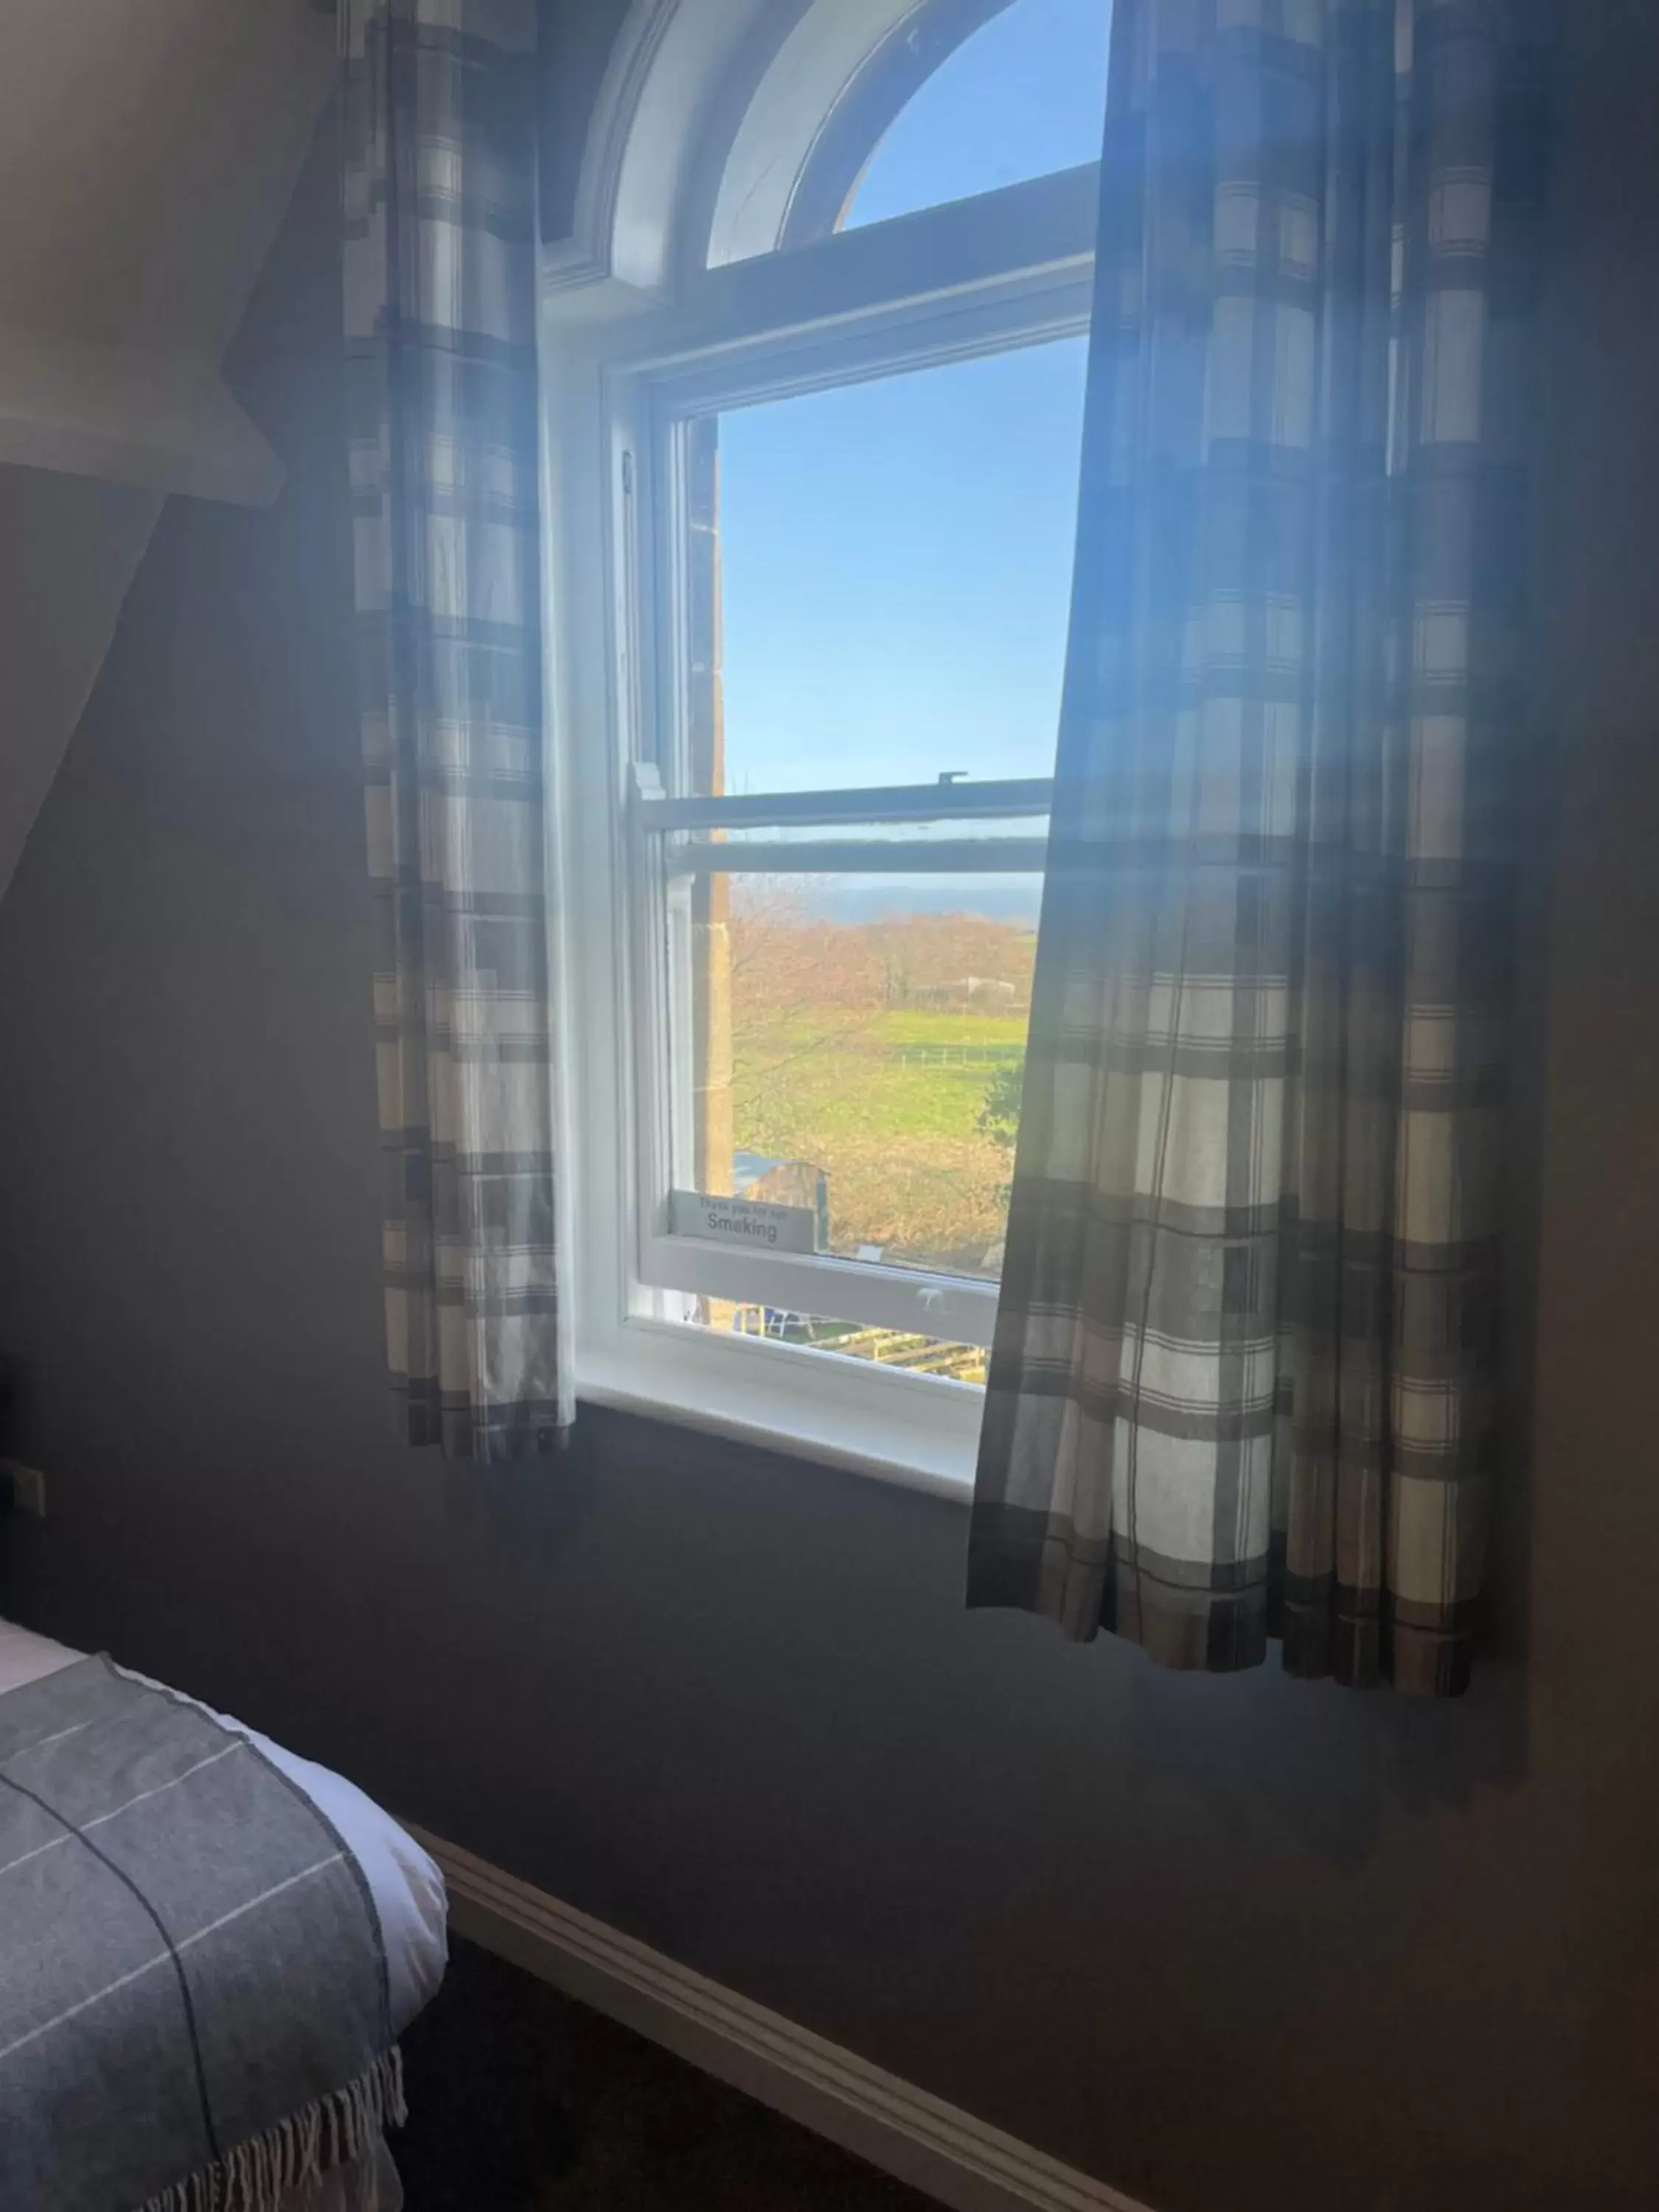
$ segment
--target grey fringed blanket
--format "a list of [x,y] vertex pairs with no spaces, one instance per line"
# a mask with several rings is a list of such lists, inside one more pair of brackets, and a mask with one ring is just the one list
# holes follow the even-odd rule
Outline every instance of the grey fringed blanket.
[[192,1706],[89,1658],[0,1696],[0,2204],[8,2212],[270,2212],[285,2189],[348,2157],[402,2112],[380,1923],[360,1870],[323,1814],[247,1742]]

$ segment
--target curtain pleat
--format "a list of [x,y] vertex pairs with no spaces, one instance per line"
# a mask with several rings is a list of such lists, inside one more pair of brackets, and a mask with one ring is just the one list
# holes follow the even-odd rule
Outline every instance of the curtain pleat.
[[400,1434],[456,1457],[485,1462],[537,1453],[557,1443],[572,1415],[560,1301],[539,616],[535,276],[535,0],[350,0],[344,15],[343,172],[349,442],[370,868],[378,925],[374,1006],[385,1183],[384,1251],[388,1345]]
[[1545,136],[1542,12],[1491,0],[1115,0],[1074,604],[1021,1127],[970,1540],[969,1601],[1039,1611],[1079,1638],[1114,1630],[1169,1665],[1226,1669],[1260,1663],[1274,1636],[1292,1673],[1446,1695],[1467,1683],[1492,1512],[1511,902],[1528,758],[1522,689],[1530,324]]

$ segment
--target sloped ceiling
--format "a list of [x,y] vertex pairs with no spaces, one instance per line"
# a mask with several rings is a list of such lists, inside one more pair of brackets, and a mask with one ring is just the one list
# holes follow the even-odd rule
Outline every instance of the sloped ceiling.
[[272,239],[333,76],[335,28],[312,0],[4,0],[0,75],[0,892],[2,896],[88,694],[163,499],[170,491],[259,502],[276,495],[281,468],[219,381],[218,368]]

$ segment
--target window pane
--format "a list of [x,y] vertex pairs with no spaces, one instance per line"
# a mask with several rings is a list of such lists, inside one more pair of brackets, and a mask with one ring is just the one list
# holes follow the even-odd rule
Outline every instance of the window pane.
[[1070,594],[1086,346],[1079,337],[738,410],[693,426],[692,753],[681,785],[735,793],[931,782],[949,770],[982,779],[1053,774]]
[[[689,422],[688,714],[674,787],[724,795],[930,784],[951,771],[981,780],[1052,775],[1069,602],[1086,347],[1060,341],[740,409]],[[1040,876],[927,868],[915,854],[881,872],[727,874],[673,878],[667,906],[672,1187],[792,1208],[789,1245],[879,1267],[996,1281],[1000,1271],[1041,893]],[[698,1303],[706,1325],[979,1382],[985,1362],[972,1347],[769,1306],[709,1296]],[[732,844],[1042,838],[1041,817],[731,830]]]
[[684,1070],[676,1176],[702,1191],[727,1193],[810,1212],[816,1249],[884,1265],[993,1279],[999,1276],[1024,1062],[1041,884],[1036,877],[860,876],[718,878],[689,886],[687,982],[676,997],[675,1062]]
[[1012,3],[966,40],[909,100],[878,145],[843,216],[843,228],[869,224],[1099,159],[1103,126],[1110,0],[1012,0]]

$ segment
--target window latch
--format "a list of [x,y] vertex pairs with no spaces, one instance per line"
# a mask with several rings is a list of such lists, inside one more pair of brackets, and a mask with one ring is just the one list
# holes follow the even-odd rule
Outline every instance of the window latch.
[[629,765],[630,798],[635,807],[665,803],[666,796],[659,770],[654,763],[635,759]]

